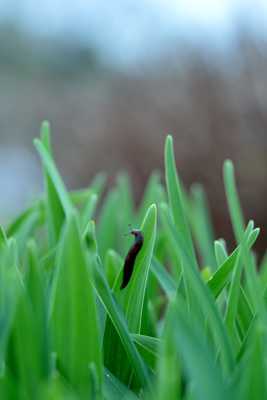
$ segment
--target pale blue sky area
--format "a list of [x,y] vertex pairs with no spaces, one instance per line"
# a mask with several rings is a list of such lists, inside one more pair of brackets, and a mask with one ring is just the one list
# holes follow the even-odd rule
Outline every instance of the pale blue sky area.
[[200,44],[211,45],[220,48],[231,45],[235,34],[237,23],[241,18],[252,31],[267,34],[267,0],[261,0],[105,0],[45,0],[41,1],[31,0],[0,0],[0,17],[15,19],[27,30],[43,35],[53,35],[58,34],[74,40],[78,39],[96,45],[105,57],[111,57],[122,63],[135,61],[149,53],[153,55],[170,45],[179,38],[184,38]]

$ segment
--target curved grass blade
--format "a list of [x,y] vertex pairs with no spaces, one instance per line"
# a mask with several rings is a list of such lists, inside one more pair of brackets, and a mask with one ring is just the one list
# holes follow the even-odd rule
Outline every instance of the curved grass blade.
[[[125,289],[119,291],[118,287],[121,283],[117,278],[114,287],[114,291],[117,295],[118,300],[123,310],[129,329],[131,333],[140,333],[144,316],[144,306],[149,270],[153,252],[156,235],[156,227],[157,217],[156,206],[152,204],[149,208],[140,229],[144,239],[143,245],[136,258],[133,272],[130,281]],[[129,382],[131,375],[132,368],[129,363],[125,363],[125,355],[124,350],[121,345],[121,341],[109,320],[108,319],[105,332],[105,361],[108,368],[125,383]],[[122,277],[122,271],[119,272],[118,278]]]
[[[248,253],[248,247],[246,234],[245,233],[244,238],[241,242],[240,246],[240,250],[236,260],[231,281],[229,292],[226,312],[225,321],[231,336],[234,337],[235,333],[235,329],[234,324],[237,312],[240,289],[240,282],[242,269],[243,265],[241,261],[243,255]],[[253,241],[255,241],[259,233],[259,228],[252,231],[253,227],[253,223],[251,220],[248,225],[247,231],[247,235],[253,235]]]
[[[233,252],[223,263],[216,271],[208,281],[207,284],[210,289],[215,297],[217,298],[225,286],[229,281],[230,275],[233,270],[240,252],[240,245]],[[249,224],[244,234],[242,242],[243,244],[247,244],[248,248],[252,247],[256,240],[259,233],[259,230],[253,230],[253,225]]]
[[113,325],[117,332],[123,346],[132,366],[133,367],[141,385],[145,387],[150,385],[150,379],[147,368],[134,344],[134,343],[129,331],[126,320],[123,314],[121,309],[116,301],[114,297],[103,273],[103,268],[95,261],[94,273],[95,279],[95,285],[98,296],[105,308]]
[[147,283],[149,270],[152,258],[156,236],[157,210],[154,204],[149,207],[149,208],[140,229],[141,229],[144,238],[144,242],[135,262],[134,270],[130,281],[128,285],[124,290],[123,297],[123,306],[130,331],[133,333],[140,333],[142,319],[143,307]]

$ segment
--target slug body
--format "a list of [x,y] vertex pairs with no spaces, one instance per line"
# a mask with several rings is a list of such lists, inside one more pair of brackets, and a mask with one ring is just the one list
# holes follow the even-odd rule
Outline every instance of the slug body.
[[123,274],[123,279],[121,284],[120,289],[124,289],[128,284],[132,275],[136,258],[143,245],[144,239],[144,238],[141,231],[136,229],[131,231],[131,234],[134,235],[135,240],[127,255],[124,263]]

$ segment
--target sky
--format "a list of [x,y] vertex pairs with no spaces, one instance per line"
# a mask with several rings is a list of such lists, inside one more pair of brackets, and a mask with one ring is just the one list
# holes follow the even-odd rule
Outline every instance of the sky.
[[241,17],[252,30],[267,34],[267,0],[108,0],[48,0],[38,1],[34,0],[0,0],[0,18],[13,18],[26,30],[43,36],[59,35],[66,38],[92,44],[101,50],[105,57],[115,59],[119,62],[130,62],[143,57],[149,52],[158,52],[179,38],[183,38],[202,44],[221,47],[228,46],[233,41],[237,20]]

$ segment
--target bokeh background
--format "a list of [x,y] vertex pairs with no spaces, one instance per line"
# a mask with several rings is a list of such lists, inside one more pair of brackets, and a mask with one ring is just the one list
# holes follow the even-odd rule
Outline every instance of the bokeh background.
[[266,204],[267,186],[267,2],[263,0],[82,0],[48,0],[41,2],[30,0],[0,0],[0,219],[4,224],[41,190],[41,173],[38,159],[33,149],[32,139],[39,134],[40,121],[47,119],[52,123],[53,143],[58,166],[69,188],[87,186],[96,172],[106,170],[111,184],[117,171],[127,170],[131,176],[137,202],[151,170],[163,168],[163,146],[166,133],[174,135],[178,168],[187,187],[196,181],[204,184],[207,190],[218,237],[223,236],[232,241],[232,236],[222,182],[222,161],[229,157],[235,162],[239,188],[246,216],[254,219],[262,228],[262,237],[257,249],[262,253],[266,246],[267,210]]

